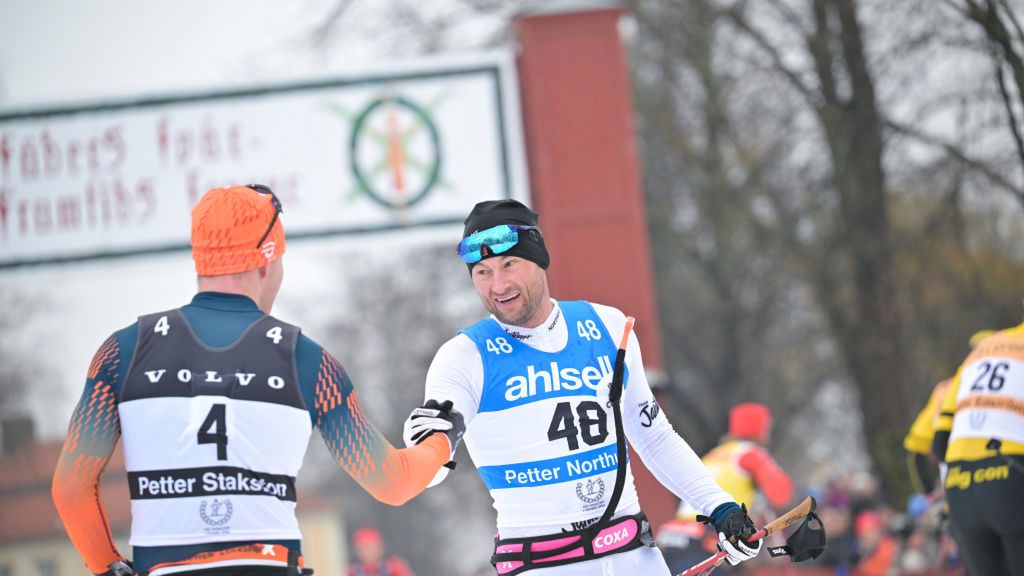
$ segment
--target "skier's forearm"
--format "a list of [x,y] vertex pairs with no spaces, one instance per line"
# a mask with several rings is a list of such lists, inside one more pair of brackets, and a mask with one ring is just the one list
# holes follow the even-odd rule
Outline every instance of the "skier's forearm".
[[72,415],[66,439],[53,478],[51,493],[56,509],[64,524],[70,539],[83,558],[89,570],[95,573],[104,573],[112,562],[123,559],[114,543],[99,494],[100,477],[107,464],[120,436],[120,426],[115,391],[111,388],[108,363],[115,362],[117,357],[116,341],[112,336],[99,350],[93,360],[82,396]]
[[450,447],[444,435],[433,435],[418,446],[397,450],[366,417],[359,402],[358,397],[347,378],[336,377],[331,380],[340,384],[330,389],[323,387],[318,395],[318,424],[327,447],[343,469],[376,499],[392,505],[400,505],[423,491],[439,469],[450,458]]
[[449,445],[443,434],[434,434],[418,445],[409,448],[389,450],[383,461],[381,474],[371,474],[366,477],[365,482],[360,482],[374,498],[384,503],[396,506],[402,505],[426,489],[428,485],[442,465],[448,461],[450,452]]

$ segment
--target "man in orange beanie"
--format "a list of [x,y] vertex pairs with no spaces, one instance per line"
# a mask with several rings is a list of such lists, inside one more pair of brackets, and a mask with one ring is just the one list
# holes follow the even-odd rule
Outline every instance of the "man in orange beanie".
[[[261,185],[217,187],[203,196],[192,211],[192,250],[199,290],[190,303],[180,308],[147,315],[109,337],[99,349],[88,371],[84,393],[73,414],[52,487],[54,501],[72,541],[93,573],[117,576],[133,574],[297,576],[303,573],[301,538],[296,517],[296,478],[314,426],[342,468],[378,500],[398,506],[421,492],[452,455],[464,428],[460,414],[452,410],[430,412],[431,434],[415,447],[396,450],[364,415],[351,382],[336,359],[295,327],[269,315],[282,282],[285,245],[281,203],[270,189]],[[134,569],[116,547],[98,493],[99,478],[119,438],[122,442],[131,496]]]
[[[738,502],[753,509],[756,493],[760,492],[771,507],[779,510],[788,503],[792,495],[792,481],[775,461],[764,446],[769,441],[772,422],[771,412],[765,405],[757,403],[742,403],[733,407],[729,414],[729,431],[723,442],[704,456],[702,461],[716,482]],[[665,555],[674,574],[684,570],[708,556],[709,550],[698,545],[705,538],[706,528],[696,520],[697,512],[684,502],[680,505],[676,519],[664,525],[658,535],[658,540],[665,548]]]

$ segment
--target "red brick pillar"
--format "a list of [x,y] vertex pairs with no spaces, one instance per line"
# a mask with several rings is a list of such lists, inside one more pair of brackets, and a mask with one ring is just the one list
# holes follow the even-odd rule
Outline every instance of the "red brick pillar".
[[[553,263],[548,274],[552,297],[565,300],[584,299],[617,307],[637,319],[636,330],[647,367],[661,369],[663,363],[643,196],[636,152],[630,81],[625,51],[617,29],[623,8],[528,14],[518,17],[514,24],[519,43],[518,66],[532,205],[541,215],[541,224]],[[672,516],[676,500],[651,474],[632,451],[631,461],[642,506],[656,527]]]

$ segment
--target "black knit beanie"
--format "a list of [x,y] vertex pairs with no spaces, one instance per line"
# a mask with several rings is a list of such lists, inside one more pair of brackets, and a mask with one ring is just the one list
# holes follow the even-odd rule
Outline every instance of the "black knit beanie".
[[[491,200],[477,203],[466,218],[463,239],[476,232],[504,224],[531,226],[538,226],[538,214],[518,201],[517,200]],[[485,258],[493,256],[517,256],[531,261],[546,270],[551,262],[543,238],[539,230],[519,231],[519,242],[507,251],[500,254],[488,254]],[[472,269],[473,263],[467,266]]]

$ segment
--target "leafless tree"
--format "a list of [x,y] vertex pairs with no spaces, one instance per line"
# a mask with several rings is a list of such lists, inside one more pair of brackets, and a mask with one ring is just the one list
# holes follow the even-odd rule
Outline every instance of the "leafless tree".
[[[964,19],[975,24],[984,36],[984,45],[990,55],[999,96],[1006,114],[1006,126],[1013,139],[1020,164],[1024,168],[1024,97],[1024,29],[1021,24],[1024,14],[1024,7],[1005,0],[943,0],[943,2]],[[1024,196],[1018,194],[1018,198],[1024,203]]]
[[[723,430],[727,408],[740,400],[760,400],[802,422],[790,432],[782,420],[780,433],[795,452],[783,459],[800,466],[798,434],[807,434],[807,422],[824,421],[834,386],[847,386],[862,415],[860,438],[838,438],[852,450],[862,444],[894,499],[906,488],[900,439],[933,383],[956,368],[968,334],[982,327],[1004,326],[1019,320],[1021,292],[1020,205],[1024,196],[1021,135],[1021,9],[1004,0],[911,0],[895,3],[885,0],[646,0],[631,2],[627,38],[631,52],[638,133],[671,390],[677,394],[677,423],[698,449],[708,447]],[[460,0],[436,9],[396,0],[387,3],[385,22],[405,38],[398,50],[431,51],[508,42],[507,19],[532,3],[490,0]],[[457,33],[463,25],[485,19],[493,25],[483,37]],[[334,13],[339,31],[360,4],[345,2]]]
[[[858,390],[866,447],[893,496],[905,486],[900,442],[915,408],[940,372],[953,370],[972,322],[998,323],[996,309],[1011,323],[1020,315],[1007,310],[1020,304],[1010,291],[995,289],[985,276],[1021,268],[1006,235],[980,235],[964,221],[983,222],[1005,207],[985,186],[1016,195],[1020,186],[1002,161],[1007,142],[1001,142],[981,155],[971,151],[984,102],[955,96],[962,88],[934,90],[949,79],[921,74],[922,63],[972,57],[954,19],[927,4],[895,5],[867,0],[773,0],[759,3],[692,0],[685,2],[644,2],[631,5],[639,28],[631,38],[640,137],[666,346],[681,354],[668,356],[690,422],[721,432],[727,407],[740,399],[759,399],[788,414],[799,413],[816,388],[829,381],[849,381]],[[957,300],[970,299],[973,316],[953,311]],[[957,110],[953,131],[934,119]],[[956,281],[936,291],[935,280],[953,275]],[[940,323],[946,331],[922,332]]]
[[5,312],[0,317],[0,379],[0,419],[14,419],[30,421],[34,418],[32,402],[46,397],[58,387],[49,368],[36,356],[28,353],[35,344],[17,336],[25,333],[24,326],[34,313],[45,307],[46,303],[41,297],[29,295],[9,286],[0,290],[0,308]]
[[[411,410],[424,402],[425,375],[436,350],[459,330],[486,315],[472,287],[465,266],[454,256],[450,245],[434,247],[411,247],[405,255],[380,261],[354,252],[339,260],[338,296],[343,313],[326,321],[323,334],[317,337],[340,361],[351,378],[368,416],[395,445],[402,447],[402,425]],[[319,449],[312,466],[311,488],[326,496],[341,497],[352,530],[361,522],[378,527],[390,539],[391,549],[409,559],[418,574],[449,574],[469,571],[487,563],[494,520],[489,497],[468,456],[463,449],[457,457],[458,466],[443,483],[398,509],[375,502],[352,481],[343,479],[325,450]]]

